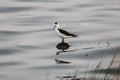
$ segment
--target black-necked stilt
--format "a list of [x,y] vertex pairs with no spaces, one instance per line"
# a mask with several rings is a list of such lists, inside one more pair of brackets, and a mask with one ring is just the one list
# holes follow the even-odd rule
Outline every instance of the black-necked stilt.
[[62,38],[62,42],[64,42],[64,39],[75,37],[76,37],[78,36],[74,34],[64,30],[59,28],[60,26],[58,22],[55,22],[54,27],[55,31],[58,36],[58,37]]

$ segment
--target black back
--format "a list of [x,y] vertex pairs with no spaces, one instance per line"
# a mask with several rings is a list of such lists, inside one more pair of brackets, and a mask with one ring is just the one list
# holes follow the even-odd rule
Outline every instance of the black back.
[[61,33],[67,36],[78,37],[76,35],[68,32],[62,29],[58,29],[60,33]]

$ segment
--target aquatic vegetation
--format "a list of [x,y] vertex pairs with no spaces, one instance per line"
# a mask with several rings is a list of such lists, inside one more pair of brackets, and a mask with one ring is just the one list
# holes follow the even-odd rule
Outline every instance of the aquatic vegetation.
[[103,62],[104,61],[100,61],[96,67],[92,70],[90,71],[86,71],[84,76],[80,77],[79,76],[81,75],[76,75],[77,71],[76,69],[75,74],[71,75],[63,76],[57,76],[58,79],[63,80],[119,80],[120,78],[120,58],[119,60],[120,54],[120,50],[118,50],[113,56],[113,57],[108,66],[106,69],[101,67]]

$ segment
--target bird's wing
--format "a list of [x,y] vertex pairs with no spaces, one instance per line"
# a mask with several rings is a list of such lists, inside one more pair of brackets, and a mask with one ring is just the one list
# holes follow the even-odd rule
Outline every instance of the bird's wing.
[[68,36],[78,37],[76,35],[66,31],[62,29],[58,29],[59,31],[60,32],[65,35]]

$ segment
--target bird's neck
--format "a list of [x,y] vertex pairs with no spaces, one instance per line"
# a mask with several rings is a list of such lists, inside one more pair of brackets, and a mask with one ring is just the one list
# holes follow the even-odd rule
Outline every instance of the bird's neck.
[[58,30],[60,28],[56,27],[55,30]]
[[59,23],[58,25],[55,25],[55,29],[59,29],[60,25],[59,27]]

